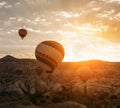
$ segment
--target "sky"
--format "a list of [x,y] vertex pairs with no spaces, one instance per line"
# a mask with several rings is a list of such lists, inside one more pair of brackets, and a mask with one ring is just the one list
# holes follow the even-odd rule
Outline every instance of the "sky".
[[[48,40],[53,40],[58,42],[64,46],[65,52],[65,56],[63,61],[81,61],[95,59],[109,61],[120,61],[120,0],[0,0],[0,58],[1,58],[7,55],[11,55],[18,58],[35,58],[35,49],[38,44],[43,41]],[[26,29],[28,32],[27,36],[22,40],[19,36],[17,31],[22,28]]]

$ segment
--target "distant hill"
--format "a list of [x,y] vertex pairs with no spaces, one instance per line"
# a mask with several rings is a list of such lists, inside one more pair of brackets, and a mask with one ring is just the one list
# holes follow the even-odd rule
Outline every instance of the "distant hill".
[[[94,69],[98,69],[99,67],[99,69],[110,68],[108,69],[113,68],[118,68],[116,69],[120,70],[120,62],[110,62],[98,60],[89,60],[87,61],[73,62],[63,62],[57,67],[60,69],[74,70],[75,69],[79,67],[79,68],[82,67],[89,67],[94,70]],[[21,63],[25,64],[38,65],[38,61],[34,59],[24,59],[26,58],[22,59],[19,59],[9,55],[6,56],[0,59],[0,62],[17,62],[21,64]]]
[[[82,74],[84,73],[87,77],[89,74],[89,78],[90,76],[97,77],[103,76],[106,77],[115,77],[120,78],[120,62],[111,62],[96,60],[87,60],[89,61],[73,62],[62,62],[56,69],[53,74],[57,75],[59,74],[68,75],[69,77],[73,77],[71,76],[75,75],[77,76]],[[32,73],[35,73],[35,70],[38,65],[39,67],[39,64],[37,60],[33,59],[21,59],[15,58],[9,55],[6,56],[0,59],[0,72],[4,70],[5,72],[11,70],[9,69],[14,70],[18,68],[22,68],[20,69],[27,71],[28,73],[28,69],[30,71],[32,71]]]
[[1,62],[6,62],[17,61],[17,58],[15,58],[9,55],[6,56],[0,59]]
[[34,59],[27,59],[23,58],[23,59],[16,58],[10,55],[8,55],[0,59],[1,62],[14,62],[23,61],[27,61],[31,62],[32,61],[37,61]]

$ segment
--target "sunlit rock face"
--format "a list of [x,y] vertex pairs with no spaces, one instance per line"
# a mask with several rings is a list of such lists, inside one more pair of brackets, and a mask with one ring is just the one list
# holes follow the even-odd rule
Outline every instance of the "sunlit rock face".
[[[32,59],[18,59],[11,56],[7,56],[1,59],[0,60],[0,103],[3,102],[3,104],[0,104],[0,107],[8,101],[8,102],[13,99],[14,103],[14,105],[19,105],[19,107],[23,107],[27,104],[29,106],[34,107],[43,105],[44,107],[57,108],[64,106],[66,108],[70,106],[72,108],[76,107],[76,105],[81,108],[86,108],[85,106],[97,107],[102,105],[105,106],[106,104],[115,106],[119,105],[120,97],[120,81],[119,83],[120,73],[118,72],[120,69],[120,63],[105,62],[99,61],[90,61],[73,63],[68,62],[64,62],[51,74],[41,72],[41,70],[36,69],[42,73],[40,74],[38,74],[35,69],[39,66],[37,61]],[[75,101],[79,103],[70,102],[69,101]],[[21,102],[18,102],[20,98]],[[81,104],[83,105],[78,105]]]
[[7,56],[3,58],[0,61],[0,90],[2,91],[11,92],[15,92],[19,94],[35,94],[37,92],[42,93],[48,90],[48,87],[45,81],[41,80],[37,74],[35,70],[38,65],[36,61],[34,60],[17,59],[10,56]]

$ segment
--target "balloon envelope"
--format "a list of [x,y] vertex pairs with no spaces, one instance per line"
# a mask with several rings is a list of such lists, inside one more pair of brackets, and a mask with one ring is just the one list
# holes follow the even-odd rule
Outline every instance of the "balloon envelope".
[[23,29],[20,29],[18,33],[19,33],[20,37],[23,39],[27,34],[27,30]]
[[64,57],[64,50],[63,46],[59,43],[55,41],[44,41],[39,44],[37,46],[35,50],[35,54],[36,58],[39,62],[41,68],[48,73],[52,73],[57,66],[61,63]]

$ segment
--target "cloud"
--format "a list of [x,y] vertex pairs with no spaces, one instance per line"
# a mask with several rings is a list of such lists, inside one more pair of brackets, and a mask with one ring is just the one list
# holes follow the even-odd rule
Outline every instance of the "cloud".
[[[0,3],[0,26],[1,24],[0,31],[0,47],[2,54],[7,54],[9,53],[18,56],[25,57],[29,55],[30,57],[34,57],[34,49],[39,42],[46,40],[54,40],[58,41],[64,45],[66,50],[66,56],[65,60],[68,60],[69,57],[72,60],[79,60],[95,58],[99,57],[99,58],[103,59],[102,57],[106,56],[112,58],[114,56],[119,59],[119,51],[120,47],[118,47],[120,40],[119,36],[120,32],[120,25],[119,27],[120,15],[119,10],[120,4],[119,0],[82,0],[33,0],[35,1],[29,0],[24,0],[20,1],[16,0],[2,0]],[[28,36],[23,40],[21,40],[18,34],[18,30],[21,28],[24,28],[28,30]],[[113,43],[117,41],[119,43]],[[18,55],[18,49],[20,50]],[[114,41],[112,43],[109,41]]]
[[118,21],[120,21],[120,12],[116,14],[113,18],[114,19]]
[[[66,48],[66,55],[65,62],[66,60],[75,61],[85,60],[92,59],[98,59],[110,61],[120,61],[119,57],[120,58],[119,52],[120,46],[117,44],[113,42],[106,41],[100,38],[96,38],[85,36],[82,37],[81,35],[81,38],[77,40],[76,41],[74,37],[72,40],[72,46],[69,45],[71,44],[69,44],[65,46]],[[69,40],[65,43],[70,43],[71,41]],[[70,58],[72,59],[69,59]]]
[[4,1],[3,1],[1,2],[0,3],[0,8],[1,8],[8,3]]
[[0,4],[0,9],[4,8],[9,9],[7,8],[12,8],[12,5],[7,3],[6,1],[1,1]]
[[100,0],[108,3],[115,3],[113,2],[117,3],[120,3],[120,0]]

